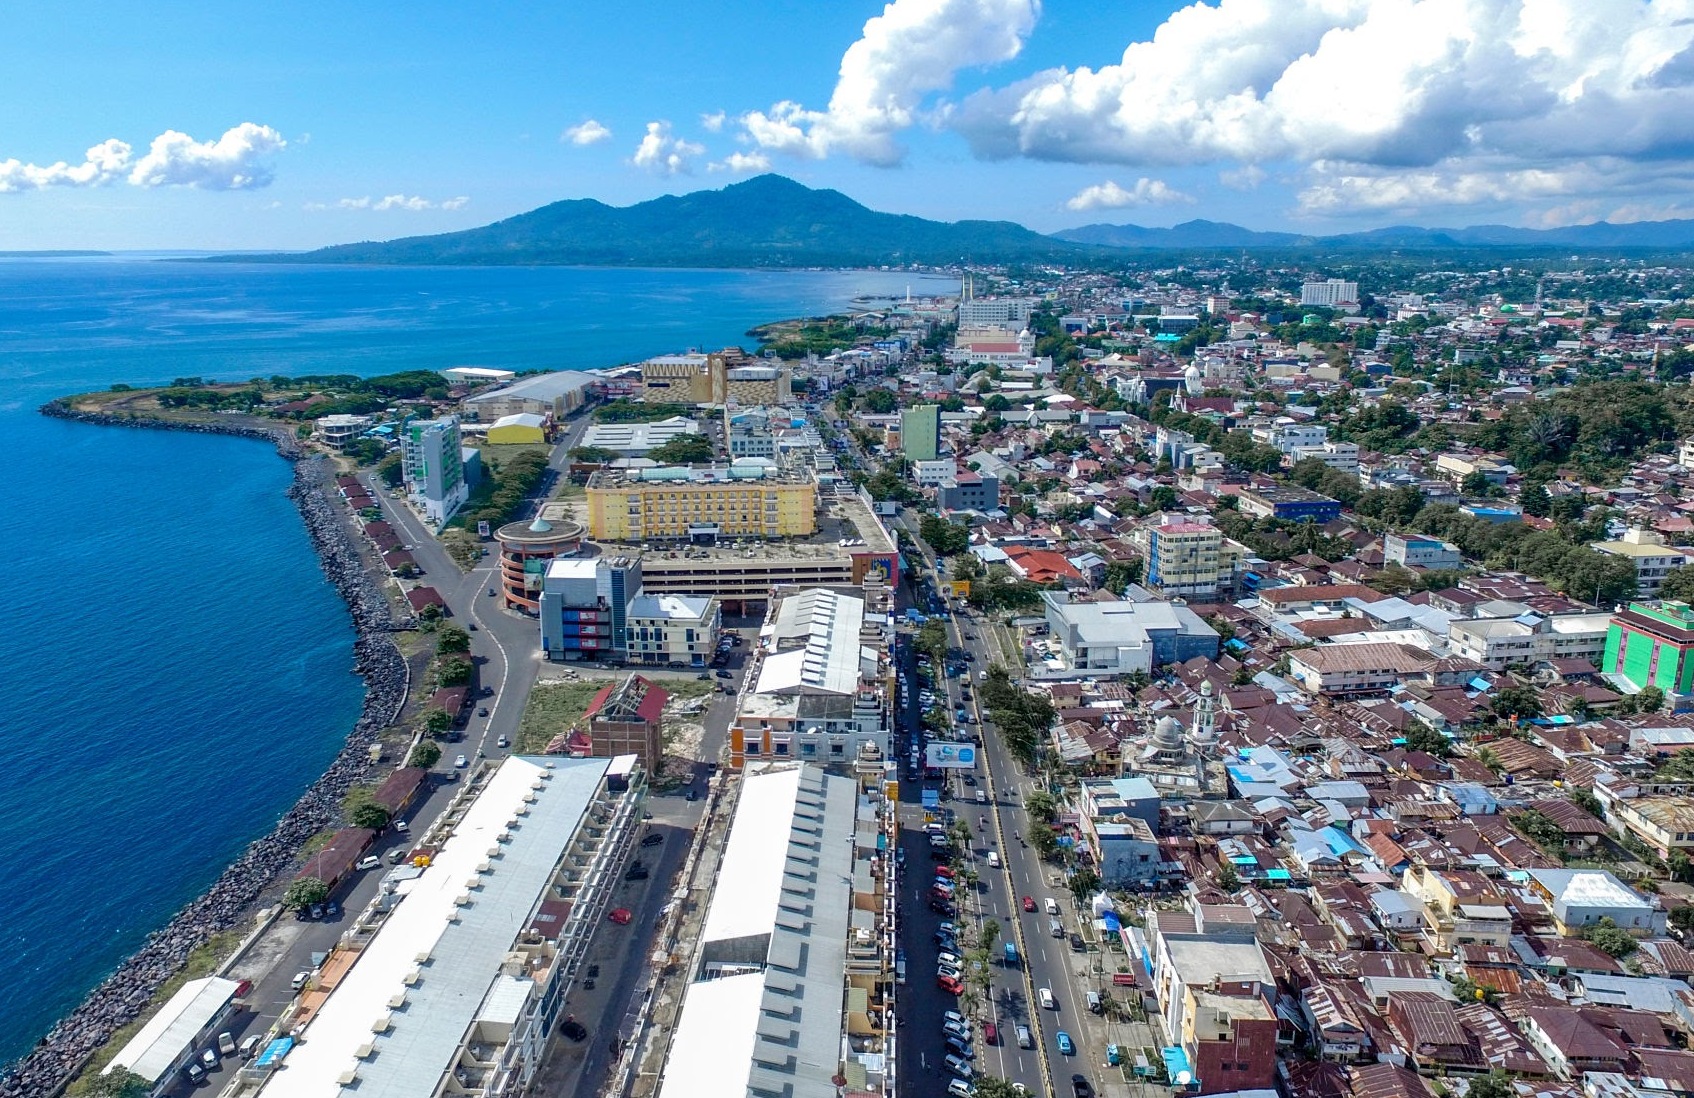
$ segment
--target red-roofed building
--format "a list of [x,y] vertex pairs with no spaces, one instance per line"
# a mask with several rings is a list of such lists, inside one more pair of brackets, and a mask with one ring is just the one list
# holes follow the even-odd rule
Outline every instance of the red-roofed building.
[[643,676],[631,674],[622,681],[607,684],[591,700],[584,714],[589,742],[587,754],[594,757],[613,757],[626,754],[640,754],[643,766],[650,772],[657,771],[662,755],[662,714],[670,694]]
[[1044,585],[1062,581],[1073,583],[1083,583],[1083,577],[1062,554],[1051,550],[1031,549],[1023,547],[1014,547],[1006,551],[1007,564],[1016,573],[1034,583]]

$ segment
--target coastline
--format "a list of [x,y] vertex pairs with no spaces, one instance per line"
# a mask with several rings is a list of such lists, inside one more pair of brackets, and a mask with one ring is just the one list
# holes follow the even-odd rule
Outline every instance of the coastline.
[[78,411],[67,397],[40,406],[40,415],[97,425],[229,435],[270,442],[294,470],[287,494],[295,504],[325,575],[347,606],[354,629],[354,672],[364,680],[365,696],[360,714],[332,764],[283,815],[269,833],[253,841],[201,896],[185,905],[50,1030],[27,1055],[0,1068],[0,1097],[34,1098],[57,1093],[118,1028],[134,1020],[148,1006],[156,989],[178,972],[190,953],[216,934],[243,925],[260,896],[295,859],[305,841],[339,819],[341,798],[372,769],[367,750],[381,729],[393,723],[405,702],[408,683],[405,661],[390,635],[400,628],[386,598],[368,574],[334,491],[328,459],[306,454],[288,431],[245,422],[185,421]]

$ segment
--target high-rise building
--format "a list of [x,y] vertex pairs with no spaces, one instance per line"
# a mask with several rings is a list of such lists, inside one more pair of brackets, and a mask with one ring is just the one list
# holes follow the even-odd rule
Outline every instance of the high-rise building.
[[744,460],[725,466],[664,466],[641,469],[608,468],[592,475],[586,490],[590,537],[599,541],[642,542],[654,540],[688,540],[709,544],[721,537],[767,539],[811,535],[817,528],[815,480],[808,471],[782,471],[766,461]]
[[938,458],[940,447],[940,409],[938,405],[928,404],[901,409],[900,418],[900,443],[903,456],[912,461],[931,461]]
[[456,415],[434,420],[411,421],[406,424],[402,436],[403,476],[409,499],[437,527],[444,526],[467,500],[469,493],[461,451],[460,421]]
[[1302,284],[1301,306],[1338,307],[1342,305],[1357,305],[1359,298],[1358,283],[1333,278],[1320,282]]
[[1224,537],[1218,529],[1209,525],[1190,522],[1172,522],[1161,526],[1140,527],[1131,534],[1131,542],[1143,551],[1146,563],[1146,580],[1149,587],[1166,595],[1211,597],[1233,588],[1242,556],[1240,546]]

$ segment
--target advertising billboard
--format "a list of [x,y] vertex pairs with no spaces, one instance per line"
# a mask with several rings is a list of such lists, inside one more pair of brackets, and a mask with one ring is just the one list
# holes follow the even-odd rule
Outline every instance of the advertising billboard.
[[945,769],[972,769],[976,768],[978,748],[974,745],[963,743],[929,743],[925,749],[925,767]]

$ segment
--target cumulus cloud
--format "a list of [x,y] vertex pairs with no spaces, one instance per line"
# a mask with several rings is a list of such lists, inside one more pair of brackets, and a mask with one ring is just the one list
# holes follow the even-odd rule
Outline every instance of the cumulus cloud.
[[692,159],[706,152],[703,146],[673,136],[669,121],[655,121],[647,123],[645,135],[632,156],[632,162],[635,166],[666,176],[689,173]]
[[1171,187],[1161,180],[1140,177],[1131,188],[1125,188],[1111,180],[1085,188],[1066,202],[1066,208],[1075,211],[1193,202],[1193,197]]
[[566,129],[561,136],[561,140],[577,146],[589,146],[612,138],[611,130],[596,120],[591,118],[575,126]]
[[701,127],[709,132],[716,133],[721,131],[726,121],[726,112],[720,110],[715,112],[702,114],[700,118]]
[[179,131],[167,131],[154,139],[147,154],[136,162],[129,176],[129,183],[142,187],[181,186],[218,190],[249,189],[268,185],[273,179],[268,157],[287,146],[282,136],[271,127],[245,122],[225,132],[215,141],[200,142]]
[[722,172],[741,173],[762,172],[770,170],[771,163],[768,157],[762,153],[756,151],[751,153],[733,152],[723,160],[710,163],[707,167],[708,172]]
[[[1471,159],[1516,160],[1515,171],[1547,157],[1651,157],[1687,151],[1694,136],[1694,26],[1683,3],[1633,0],[1221,0],[1192,4],[1171,15],[1147,41],[1131,43],[1117,65],[1047,70],[1008,87],[972,95],[950,119],[979,155],[1093,163],[1340,162],[1383,168],[1418,168]],[[1411,184],[1411,190],[1461,191],[1479,181],[1444,179]],[[1390,192],[1385,183],[1360,192]]]
[[[377,198],[366,196],[340,199],[335,205],[337,209],[387,211],[397,210],[415,212],[434,210],[454,211],[465,207],[469,201],[468,196],[457,196],[436,202],[419,196],[408,196],[404,194],[395,194]],[[308,209],[320,210],[330,208],[324,204],[307,204]]]
[[738,119],[747,135],[762,150],[815,158],[841,152],[875,165],[891,166],[901,162],[905,154],[894,135],[918,122],[927,97],[950,87],[958,70],[1008,61],[1019,54],[1039,15],[1039,0],[891,0],[880,15],[867,20],[860,37],[844,53],[834,90],[826,110],[812,110],[787,99],[764,111],[747,112]]
[[242,122],[214,141],[198,142],[186,134],[170,129],[153,140],[146,155],[135,161],[131,144],[111,138],[87,150],[82,164],[58,163],[42,166],[11,159],[0,161],[0,194],[54,187],[93,187],[124,181],[139,187],[178,186],[223,190],[263,187],[273,180],[268,157],[287,146],[280,134],[268,126]]

